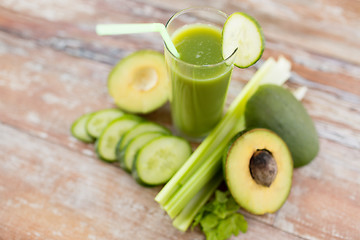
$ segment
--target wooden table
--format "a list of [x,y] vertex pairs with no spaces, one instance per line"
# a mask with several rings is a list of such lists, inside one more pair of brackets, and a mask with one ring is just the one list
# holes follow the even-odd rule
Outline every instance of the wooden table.
[[[70,135],[70,127],[73,121],[83,113],[115,106],[106,89],[107,75],[117,61],[134,51],[147,48],[162,51],[162,41],[158,33],[112,37],[98,37],[94,31],[95,24],[102,23],[165,22],[175,12],[192,5],[194,1],[136,0],[77,0],[45,1],[1,0],[0,5],[0,240],[23,239],[98,239],[205,239],[198,229],[182,233],[173,228],[168,217],[153,199],[161,188],[144,188],[135,183],[131,176],[119,168],[98,160],[95,154],[93,145],[80,143]],[[292,191],[285,205],[276,213],[259,217],[244,213],[249,225],[248,232],[232,239],[360,239],[360,0],[289,1],[261,0],[256,1],[246,0],[200,0],[195,4],[212,6],[226,12],[245,11],[257,18],[263,28],[267,41],[263,59],[283,55],[292,62],[292,75],[288,85],[294,87],[303,85],[309,88],[303,103],[314,120],[320,137],[321,150],[317,158],[310,164],[294,171]],[[235,69],[230,87],[227,106],[255,71],[255,66],[245,70]],[[170,127],[169,105],[145,117]]]

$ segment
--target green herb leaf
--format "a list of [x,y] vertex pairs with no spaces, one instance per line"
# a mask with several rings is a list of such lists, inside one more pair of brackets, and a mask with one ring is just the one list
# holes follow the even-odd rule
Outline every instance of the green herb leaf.
[[208,213],[200,222],[201,228],[202,226],[203,231],[206,231],[216,227],[217,226],[219,221],[217,216],[211,213]]
[[210,229],[212,230],[204,231],[204,232],[207,240],[220,240],[218,236],[218,232],[217,229]]
[[230,197],[226,203],[226,208],[229,213],[233,213],[238,211],[240,208],[240,207],[233,198],[232,196],[231,199]]
[[240,214],[237,213],[232,215],[220,222],[217,228],[217,231],[223,233],[224,235],[224,240],[232,236],[230,235],[234,235],[236,236],[238,235],[240,231],[244,233],[247,231],[247,223],[244,218],[241,214]]
[[245,233],[247,229],[247,223],[243,215],[237,212],[240,208],[231,195],[230,192],[222,192],[218,190],[215,193],[215,198],[202,207],[201,209],[194,219],[193,227],[199,224],[206,237],[207,240],[225,240],[229,238],[233,235],[238,235],[240,231]]
[[219,218],[224,219],[230,215],[238,211],[240,207],[239,206],[235,201],[228,191],[224,193],[217,191],[216,194],[216,201],[214,201],[214,203],[216,206],[214,208],[213,213],[217,215]]
[[228,192],[222,192],[218,190],[215,193],[215,198],[217,202],[222,203],[226,203],[228,200]]

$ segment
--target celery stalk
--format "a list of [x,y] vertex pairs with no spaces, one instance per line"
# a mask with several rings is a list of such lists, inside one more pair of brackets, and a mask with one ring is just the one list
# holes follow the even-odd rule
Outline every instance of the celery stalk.
[[286,59],[284,57],[280,56],[278,60],[274,66],[272,68],[262,79],[260,84],[275,84],[280,86],[283,85],[290,76],[291,63]]
[[299,87],[291,92],[293,93],[293,94],[297,100],[302,101],[302,100],[305,96],[305,95],[308,90],[309,89],[305,86],[300,86],[302,87]]
[[221,171],[220,171],[198,192],[178,215],[173,222],[173,226],[180,230],[185,232],[191,224],[194,218],[199,211],[205,204],[209,199],[218,187],[223,180],[223,176]]
[[[214,177],[221,167],[221,156],[228,142],[236,133],[245,128],[244,112],[247,101],[255,92],[261,84],[269,83],[281,85],[285,82],[290,75],[290,63],[284,58],[280,58],[277,63],[274,59],[269,58],[254,75],[250,81],[246,85],[230,106],[220,123],[215,127],[209,135],[200,145],[175,175],[170,180],[154,199],[167,211],[171,218],[182,215],[182,213],[198,194]],[[180,217],[175,226],[185,226]]]
[[207,182],[210,181],[221,168],[222,163],[221,158],[228,143],[235,134],[241,130],[245,128],[245,121],[244,117],[240,117],[240,119],[235,123],[231,126],[234,126],[223,139],[223,140],[206,160],[188,180],[173,196],[163,207],[171,218],[174,218]]
[[[218,171],[221,167],[221,161],[214,161],[213,158],[207,161],[202,165],[200,167],[190,178],[174,195],[166,204],[164,207],[165,210],[171,218],[176,217],[178,213],[182,211],[187,204],[206,183],[210,181],[212,178]],[[222,155],[220,147],[215,155]]]

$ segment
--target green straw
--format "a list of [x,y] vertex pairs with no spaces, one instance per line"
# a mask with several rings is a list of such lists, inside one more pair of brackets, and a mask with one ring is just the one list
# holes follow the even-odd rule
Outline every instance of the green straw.
[[130,34],[138,33],[155,32],[159,32],[161,35],[165,43],[168,48],[172,54],[178,58],[180,57],[180,56],[173,43],[164,25],[160,23],[143,23],[139,24],[98,24],[96,27],[96,33],[99,35],[107,35]]

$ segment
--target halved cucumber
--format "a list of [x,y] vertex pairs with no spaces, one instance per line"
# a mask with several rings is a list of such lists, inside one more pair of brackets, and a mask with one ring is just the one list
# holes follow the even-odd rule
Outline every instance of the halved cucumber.
[[118,109],[104,109],[93,113],[86,123],[86,130],[89,135],[94,138],[98,138],[103,130],[107,125],[111,121],[124,115],[124,114],[125,113]]
[[86,113],[75,120],[71,127],[71,132],[74,137],[83,142],[87,143],[91,143],[95,141],[95,139],[87,133],[86,128],[86,124],[88,120],[92,115],[91,114],[93,113]]
[[147,132],[141,134],[130,141],[130,142],[127,146],[124,152],[124,162],[123,167],[126,171],[131,172],[136,153],[146,144],[153,139],[160,136],[164,135],[164,133],[158,132]]
[[130,55],[121,60],[113,69],[109,75],[108,80],[108,89],[116,104],[123,110],[134,113],[148,113],[162,106],[168,100],[169,88],[168,77],[163,54],[152,50],[141,50]]
[[[140,123],[133,128],[126,132],[117,145],[116,150],[117,159],[119,162],[121,167],[125,169],[126,170],[127,169],[124,162],[125,150],[130,141],[136,137],[143,133],[150,132],[160,132],[166,134],[170,134],[170,131],[164,127],[160,125],[153,122],[146,121],[141,123]],[[129,169],[130,171],[131,169],[131,165]]]
[[112,162],[116,160],[116,151],[115,153],[116,146],[123,134],[137,124],[142,121],[142,118],[134,115],[129,115],[127,114],[110,122],[102,132],[96,143],[96,152],[101,159],[105,161]]
[[191,146],[187,141],[181,138],[173,136],[162,136],[154,139],[148,143],[142,148],[140,149],[135,158],[132,169],[132,174],[136,181],[145,186],[151,186],[160,185],[166,183],[183,164],[187,160],[191,153]]
[[235,61],[235,65],[240,68],[246,68],[252,65],[258,61],[261,57],[265,46],[265,42],[263,32],[261,27],[257,21],[254,18],[247,14],[242,12],[237,12],[230,15],[224,25],[222,33],[222,44],[223,58],[226,59],[232,55],[237,48]]

